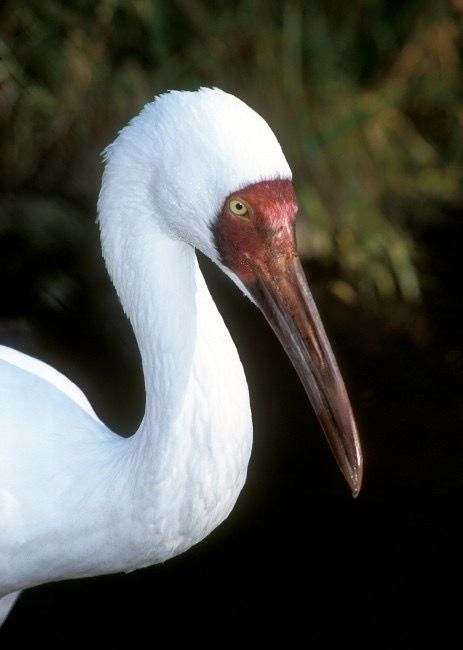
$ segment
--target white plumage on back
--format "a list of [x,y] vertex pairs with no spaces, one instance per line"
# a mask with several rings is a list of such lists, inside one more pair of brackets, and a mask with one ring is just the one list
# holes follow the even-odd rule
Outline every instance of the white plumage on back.
[[276,138],[264,120],[241,101],[219,90],[203,89],[197,92],[171,92],[150,103],[120,134],[106,152],[106,167],[99,203],[99,219],[104,257],[124,308],[131,321],[141,351],[146,391],[146,411],[139,429],[131,439],[119,438],[101,423],[78,388],[50,367],[5,348],[0,354],[0,596],[46,581],[132,569],[167,559],[202,539],[229,514],[244,483],[251,446],[252,426],[246,382],[237,352],[205,285],[195,257],[193,245],[220,264],[210,226],[230,192],[259,181],[292,176]]

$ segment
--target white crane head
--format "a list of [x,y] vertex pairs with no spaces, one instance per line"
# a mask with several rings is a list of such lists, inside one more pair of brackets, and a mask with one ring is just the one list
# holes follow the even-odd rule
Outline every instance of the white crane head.
[[[211,229],[228,194],[262,180],[291,179],[291,171],[275,136],[266,121],[239,99],[218,89],[203,88],[196,92],[173,91],[160,96],[146,106],[120,133],[117,139],[106,151],[108,161],[105,183],[114,162],[125,167],[124,173],[128,178],[134,174],[148,178],[153,216],[163,230],[171,236],[192,244],[215,261],[219,261]],[[149,165],[149,175],[139,173],[141,165],[145,170]],[[114,198],[114,187],[110,194]]]
[[[294,229],[297,204],[291,180],[291,171],[275,136],[266,122],[258,114],[237,98],[220,90],[203,88],[196,92],[171,92],[158,97],[124,128],[106,154],[107,163],[99,204],[103,249],[110,268],[112,263],[107,250],[119,248],[113,244],[105,247],[105,219],[132,219],[131,227],[140,240],[149,229],[146,219],[151,220],[166,236],[194,245],[220,266],[251,298],[261,309],[288,353],[300,377],[324,430],[337,461],[354,494],[359,492],[362,476],[362,457],[355,424],[344,385],[297,256]],[[137,195],[141,204],[151,206],[151,213],[137,210]],[[127,196],[123,190],[128,182],[138,190]],[[112,236],[119,231],[113,222],[110,229]],[[127,228],[120,228],[121,236],[127,237]]]

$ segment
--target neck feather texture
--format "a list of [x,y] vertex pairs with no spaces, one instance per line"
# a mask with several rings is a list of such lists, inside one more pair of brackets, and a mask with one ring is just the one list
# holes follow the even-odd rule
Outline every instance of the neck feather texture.
[[[160,561],[183,551],[204,537],[228,515],[244,483],[251,446],[252,427],[246,381],[235,347],[208,291],[198,265],[194,249],[190,245],[168,237],[157,228],[156,216],[150,206],[149,187],[140,175],[131,179],[131,187],[111,170],[103,188],[99,206],[103,253],[124,309],[132,324],[141,353],[146,393],[145,415],[137,432],[130,441],[130,482],[133,495],[131,529],[139,553],[133,562],[135,567]],[[123,181],[128,191],[115,205],[111,187]]]

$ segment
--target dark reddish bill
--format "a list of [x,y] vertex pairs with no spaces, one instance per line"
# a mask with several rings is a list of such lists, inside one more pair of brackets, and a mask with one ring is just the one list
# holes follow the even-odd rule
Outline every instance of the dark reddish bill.
[[293,254],[270,258],[265,266],[261,265],[255,269],[256,279],[247,288],[262,311],[288,354],[302,382],[339,466],[355,497],[361,489],[363,464],[361,448],[353,415],[345,387],[298,257]]
[[[294,230],[297,202],[291,180],[276,179],[271,181],[264,181],[245,187],[228,197],[214,227],[217,248],[223,261],[242,281],[266,317],[289,356],[304,386],[340,468],[355,497],[359,492],[362,480],[362,453],[354,419],[343,381],[297,255]],[[246,218],[242,218],[231,211],[229,204],[234,201],[247,208]]]

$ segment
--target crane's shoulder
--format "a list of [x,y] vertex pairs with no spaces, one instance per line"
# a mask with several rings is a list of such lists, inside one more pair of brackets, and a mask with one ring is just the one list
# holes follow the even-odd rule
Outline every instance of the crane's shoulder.
[[27,372],[46,381],[77,404],[82,410],[95,419],[99,421],[99,419],[85,395],[70,379],[60,372],[46,363],[28,355],[6,346],[0,345],[0,360],[5,362],[14,368]]

